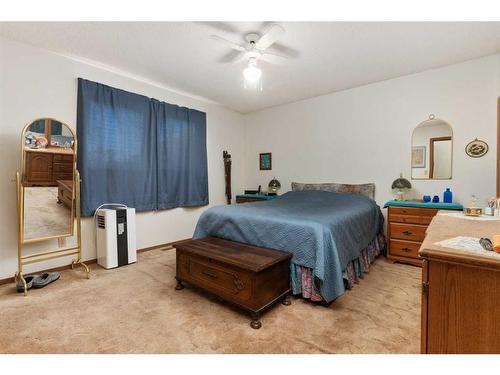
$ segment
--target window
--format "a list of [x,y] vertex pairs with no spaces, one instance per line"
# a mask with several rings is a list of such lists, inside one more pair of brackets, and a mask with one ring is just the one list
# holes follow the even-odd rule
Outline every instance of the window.
[[90,216],[98,206],[104,203],[122,203],[141,211],[172,208],[182,206],[195,206],[208,204],[208,186],[206,144],[206,117],[205,113],[159,101],[80,78],[78,82],[78,120],[77,124],[78,144],[78,167],[82,177],[81,198],[83,216]]

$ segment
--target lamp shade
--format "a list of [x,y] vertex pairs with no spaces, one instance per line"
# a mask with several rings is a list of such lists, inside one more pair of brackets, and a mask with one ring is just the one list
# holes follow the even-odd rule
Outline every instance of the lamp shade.
[[412,187],[411,183],[406,179],[403,176],[401,172],[400,177],[393,181],[392,185],[392,189],[411,189]]
[[261,77],[262,76],[262,72],[257,66],[253,65],[249,65],[248,67],[244,69],[243,73],[244,77],[245,80],[250,83],[254,83],[258,81]]
[[279,181],[275,178],[273,178],[269,183],[268,185],[269,189],[273,192],[275,192],[281,188],[281,185]]

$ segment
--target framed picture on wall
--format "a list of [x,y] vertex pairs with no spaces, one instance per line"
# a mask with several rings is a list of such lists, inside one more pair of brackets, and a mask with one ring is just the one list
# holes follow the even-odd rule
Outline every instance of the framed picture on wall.
[[272,154],[270,153],[260,153],[259,156],[259,162],[260,170],[271,170],[272,168]]
[[414,146],[412,149],[412,168],[425,168],[426,166],[426,147],[424,146]]

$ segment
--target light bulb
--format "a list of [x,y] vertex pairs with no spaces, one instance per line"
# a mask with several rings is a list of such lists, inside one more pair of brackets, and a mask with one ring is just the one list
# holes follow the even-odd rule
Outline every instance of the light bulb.
[[247,82],[254,83],[258,81],[261,77],[262,75],[262,71],[256,66],[252,64],[251,66],[249,63],[249,66],[245,68],[243,72],[244,78]]

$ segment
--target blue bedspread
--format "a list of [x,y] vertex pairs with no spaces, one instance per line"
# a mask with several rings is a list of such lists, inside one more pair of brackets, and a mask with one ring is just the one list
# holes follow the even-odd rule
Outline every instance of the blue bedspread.
[[313,269],[315,278],[320,280],[319,288],[322,296],[328,303],[345,292],[342,274],[348,263],[359,257],[361,252],[380,231],[383,224],[383,216],[379,207],[374,201],[364,196],[318,191],[289,192],[271,201],[219,206],[208,209],[200,216],[193,238],[213,236],[254,245],[287,251],[293,254],[292,262]]

